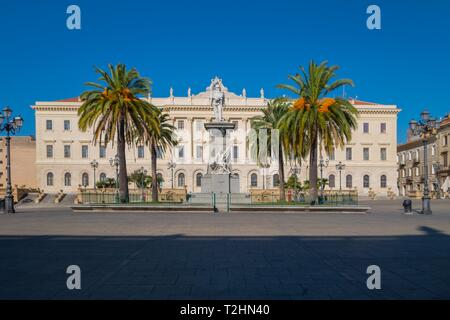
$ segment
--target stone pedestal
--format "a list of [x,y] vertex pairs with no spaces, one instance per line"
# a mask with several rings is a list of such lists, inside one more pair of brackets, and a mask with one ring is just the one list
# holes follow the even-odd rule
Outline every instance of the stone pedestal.
[[229,193],[231,190],[231,193],[240,193],[239,178],[232,175],[226,174],[206,174],[202,177],[201,186],[201,193],[212,193],[210,192],[218,193]]

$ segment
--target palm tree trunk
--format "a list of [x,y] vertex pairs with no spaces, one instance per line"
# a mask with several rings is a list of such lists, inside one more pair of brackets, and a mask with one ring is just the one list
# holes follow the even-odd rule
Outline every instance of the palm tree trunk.
[[285,201],[285,187],[284,168],[284,161],[282,144],[280,142],[279,144],[279,160],[278,158],[279,166],[279,170],[280,186],[279,184],[280,192],[280,199],[281,201]]
[[317,147],[317,141],[316,137],[312,138],[310,153],[309,164],[309,180],[310,188],[311,204],[316,204],[318,195],[317,180],[318,169],[317,166],[317,160],[318,162],[317,155],[318,152]]
[[129,198],[128,182],[127,175],[126,159],[125,146],[126,145],[125,140],[125,125],[123,115],[119,123],[119,127],[117,139],[118,147],[119,169],[119,198],[121,203],[124,203],[128,202]]
[[151,160],[152,180],[152,201],[157,203],[158,199],[158,188],[157,169],[157,156],[156,147],[154,143],[151,143],[150,150],[151,148]]

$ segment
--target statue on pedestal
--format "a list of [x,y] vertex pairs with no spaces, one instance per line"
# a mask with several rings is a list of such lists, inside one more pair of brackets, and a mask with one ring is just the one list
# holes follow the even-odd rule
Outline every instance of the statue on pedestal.
[[223,120],[223,115],[222,117],[223,112],[224,98],[224,94],[221,89],[221,80],[217,77],[216,77],[212,80],[211,87],[211,101],[214,113],[214,121],[218,122],[222,122]]

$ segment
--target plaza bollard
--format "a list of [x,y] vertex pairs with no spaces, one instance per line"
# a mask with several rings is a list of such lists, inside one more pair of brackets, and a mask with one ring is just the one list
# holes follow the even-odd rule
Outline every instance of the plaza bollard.
[[412,214],[412,201],[409,199],[405,199],[403,202],[404,213],[407,214]]

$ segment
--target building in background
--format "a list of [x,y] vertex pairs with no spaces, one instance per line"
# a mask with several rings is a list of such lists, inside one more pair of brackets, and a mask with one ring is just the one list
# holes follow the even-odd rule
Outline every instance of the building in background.
[[438,158],[436,162],[436,166],[438,177],[438,182],[441,189],[446,195],[450,195],[450,172],[449,153],[450,149],[449,145],[450,141],[450,115],[446,115],[441,121],[437,136],[436,137],[438,148]]
[[[110,177],[115,177],[115,169],[110,166],[109,159],[115,156],[116,152],[111,146],[103,147],[92,144],[92,131],[82,132],[78,129],[78,119],[77,112],[81,103],[78,98],[57,101],[37,101],[33,107],[35,111],[37,148],[36,153],[36,172],[38,185],[47,192],[76,192],[80,186],[93,187],[94,179],[90,163],[94,158],[100,165],[96,171],[96,181]],[[359,112],[358,127],[354,132],[352,141],[341,150],[337,148],[330,158],[328,167],[324,168],[324,177],[329,179],[329,188],[338,189],[342,182],[342,189],[357,189],[361,195],[367,195],[370,189],[379,196],[387,196],[389,188],[397,192],[397,166],[396,161],[397,133],[397,115],[400,110],[394,105],[387,105],[351,100]],[[161,108],[169,114],[179,140],[178,146],[159,158],[157,171],[164,179],[163,187],[187,188],[190,192],[201,192],[201,178],[206,172],[210,149],[210,138],[204,127],[205,122],[209,122],[213,117],[211,102],[211,85],[203,92],[192,94],[190,88],[186,96],[174,97],[172,88],[168,97],[160,98],[148,97],[149,102]],[[273,188],[279,185],[278,165],[275,160],[269,168],[260,168],[250,157],[247,136],[250,130],[250,119],[255,116],[261,114],[261,109],[268,105],[262,88],[258,97],[247,97],[245,89],[239,94],[235,94],[222,85],[222,90],[225,94],[224,116],[226,120],[234,122],[237,128],[231,135],[230,140],[232,153],[231,158],[233,173],[239,178],[240,192],[247,192],[252,188]],[[127,162],[129,174],[143,166],[150,171],[150,151],[142,145],[128,149]],[[305,162],[297,171],[301,181],[308,180],[308,169]],[[336,164],[340,161],[346,164],[340,182]],[[293,170],[288,162],[285,167],[286,179]],[[173,173],[168,167],[170,160],[176,163]]]
[[[35,162],[36,158],[36,139],[31,136],[11,136],[10,151],[11,149],[11,178],[13,187],[17,186],[19,187],[34,188],[38,187]],[[6,142],[4,137],[0,137],[0,189],[6,188]]]

